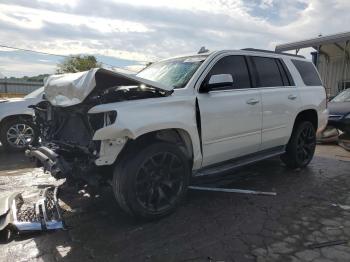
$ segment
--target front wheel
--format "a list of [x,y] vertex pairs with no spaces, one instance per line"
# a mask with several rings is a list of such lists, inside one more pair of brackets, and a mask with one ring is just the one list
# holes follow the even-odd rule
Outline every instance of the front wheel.
[[190,175],[190,170],[189,161],[185,154],[175,145],[170,143],[155,142],[143,148],[141,146],[125,156],[117,165],[114,172],[113,181],[113,187],[116,199],[122,209],[132,215],[138,217],[149,219],[159,218],[173,212],[186,194]]
[[290,168],[302,168],[307,166],[311,161],[314,155],[315,150],[316,146],[316,134],[315,129],[312,123],[307,121],[305,121],[298,124],[293,130],[292,135],[286,149],[286,153],[281,156],[282,161]]
[[16,119],[7,120],[3,125],[0,130],[0,139],[5,149],[9,151],[21,151],[25,149],[30,145],[38,142],[38,133],[34,125],[30,120],[19,118],[14,118]]

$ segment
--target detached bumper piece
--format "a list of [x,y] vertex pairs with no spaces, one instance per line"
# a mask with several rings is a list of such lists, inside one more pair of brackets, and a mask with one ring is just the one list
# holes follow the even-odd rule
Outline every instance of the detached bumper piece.
[[340,134],[338,144],[345,149],[345,150],[350,151],[350,134],[345,133],[341,135]]
[[64,222],[60,212],[60,208],[58,204],[57,195],[58,187],[50,187],[40,191],[38,199],[33,206],[24,200],[20,194],[14,199],[12,200],[12,204],[10,207],[10,212],[13,220],[10,223],[17,229],[19,233],[26,232],[55,230],[60,229],[64,229]]

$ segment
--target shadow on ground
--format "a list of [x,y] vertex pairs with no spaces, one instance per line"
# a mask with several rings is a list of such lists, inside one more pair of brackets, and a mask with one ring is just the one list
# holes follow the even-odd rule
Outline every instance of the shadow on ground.
[[21,169],[29,169],[35,166],[34,165],[34,164],[30,162],[28,158],[25,156],[24,152],[6,152],[0,143],[0,176],[5,175],[18,174],[24,170]]

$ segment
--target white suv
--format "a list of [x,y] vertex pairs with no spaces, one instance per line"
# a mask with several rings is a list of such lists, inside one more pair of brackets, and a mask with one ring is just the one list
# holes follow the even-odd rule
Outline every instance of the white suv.
[[0,103],[0,141],[2,145],[6,151],[22,151],[26,148],[31,144],[35,144],[39,141],[38,133],[34,126],[32,121],[34,113],[34,111],[30,108],[27,107],[42,100],[43,91],[44,87],[41,87],[31,93],[27,95],[23,98],[16,98],[1,100]]
[[235,51],[220,51],[176,57],[155,63],[146,68],[135,76],[101,69],[94,69],[87,72],[49,77],[45,85],[46,101],[37,104],[35,122],[41,130],[42,146],[28,151],[28,155],[40,159],[55,177],[82,178],[91,182],[97,177],[111,180],[117,201],[124,210],[133,215],[148,218],[160,217],[173,211],[185,194],[191,177],[218,174],[247,164],[278,155],[289,168],[304,168],[313,158],[316,142],[316,132],[322,130],[327,123],[326,93],[316,69],[312,63],[302,57],[259,50],[246,49]]

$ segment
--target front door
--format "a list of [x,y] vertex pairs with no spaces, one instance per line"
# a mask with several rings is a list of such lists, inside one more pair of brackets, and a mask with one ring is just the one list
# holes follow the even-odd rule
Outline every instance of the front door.
[[207,82],[211,75],[231,74],[233,79],[233,86],[224,86],[211,89],[206,92],[199,92],[198,96],[198,100],[201,118],[201,125],[203,152],[203,167],[206,166],[231,159],[258,151],[261,143],[262,111],[261,95],[259,89],[251,88],[251,81],[249,76],[246,57],[237,55],[231,55],[223,57],[217,61],[203,81],[203,83]]

